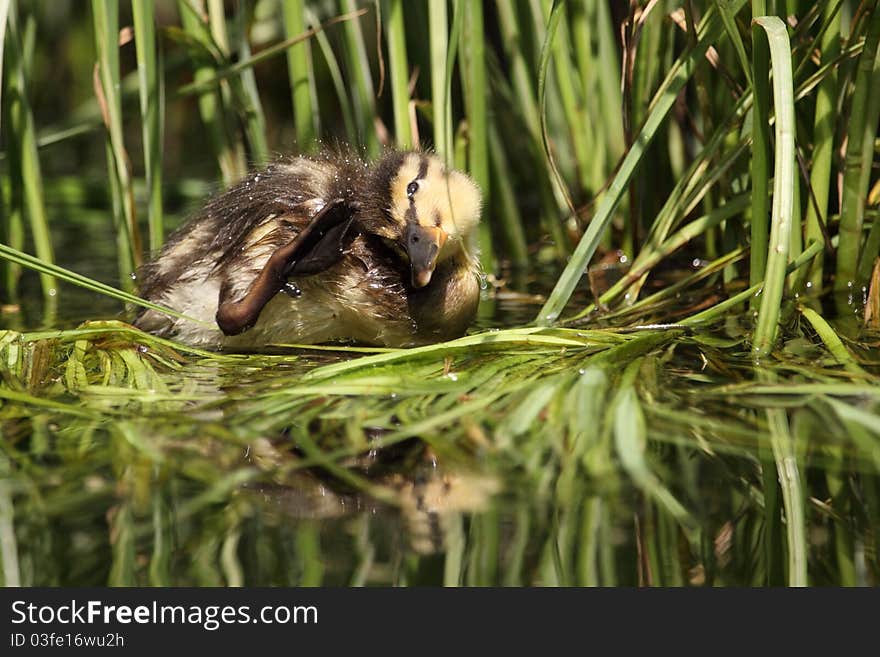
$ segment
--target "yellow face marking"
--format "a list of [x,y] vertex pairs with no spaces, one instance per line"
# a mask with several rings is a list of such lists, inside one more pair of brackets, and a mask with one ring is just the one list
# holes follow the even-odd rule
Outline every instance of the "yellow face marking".
[[445,243],[437,260],[442,260],[459,249],[461,243],[474,229],[479,221],[481,200],[478,188],[466,175],[454,170],[448,171],[438,157],[429,155],[408,154],[391,186],[391,196],[392,200],[391,215],[398,228],[405,230],[406,226],[414,221],[424,228],[439,229],[446,236],[441,240]]

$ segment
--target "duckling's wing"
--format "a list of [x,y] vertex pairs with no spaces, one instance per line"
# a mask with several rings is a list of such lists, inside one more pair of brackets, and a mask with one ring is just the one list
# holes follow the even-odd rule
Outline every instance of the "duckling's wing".
[[221,298],[216,317],[217,324],[226,335],[238,335],[255,324],[263,308],[280,290],[290,275],[295,274],[307,275],[321,272],[332,266],[341,258],[345,239],[353,221],[352,208],[342,199],[334,199],[323,206],[293,240],[277,249],[271,256],[242,299],[238,301],[224,301],[224,289],[220,292]]

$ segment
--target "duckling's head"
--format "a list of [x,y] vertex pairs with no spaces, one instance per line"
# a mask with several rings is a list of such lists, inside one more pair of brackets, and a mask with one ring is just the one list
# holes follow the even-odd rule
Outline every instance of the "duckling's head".
[[461,251],[480,219],[481,196],[478,187],[467,175],[455,170],[447,169],[440,158],[432,154],[409,152],[388,154],[377,166],[377,184],[384,188],[387,195],[382,214],[382,221],[371,230],[391,243],[395,250],[405,256],[410,265],[412,287],[419,288],[428,285],[437,264]]

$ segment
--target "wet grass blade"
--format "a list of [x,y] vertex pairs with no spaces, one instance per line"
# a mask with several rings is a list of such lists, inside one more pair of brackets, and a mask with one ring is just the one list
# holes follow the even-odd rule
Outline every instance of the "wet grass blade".
[[761,296],[759,313],[753,341],[753,352],[757,358],[768,355],[776,340],[781,309],[781,303],[793,227],[794,186],[796,182],[794,105],[790,46],[786,26],[778,17],[762,17],[754,20],[765,31],[769,46],[773,70],[773,89],[776,120],[775,127],[776,145],[771,227],[763,289]]
[[162,185],[162,148],[164,132],[164,82],[162,72],[162,59],[155,36],[154,13],[154,0],[132,0],[132,5],[137,59],[143,142],[144,162],[148,199],[149,250],[156,253],[163,244],[164,236]]
[[858,364],[843,344],[841,340],[835,331],[819,313],[812,309],[807,307],[801,307],[800,312],[808,321],[836,360],[850,372],[860,375],[869,376]]

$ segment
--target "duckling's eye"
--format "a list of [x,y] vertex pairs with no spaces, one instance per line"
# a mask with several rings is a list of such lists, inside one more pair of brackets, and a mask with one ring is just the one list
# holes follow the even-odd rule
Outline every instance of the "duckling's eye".
[[408,198],[412,199],[415,193],[418,191],[419,187],[418,182],[413,181],[408,184],[406,191]]

